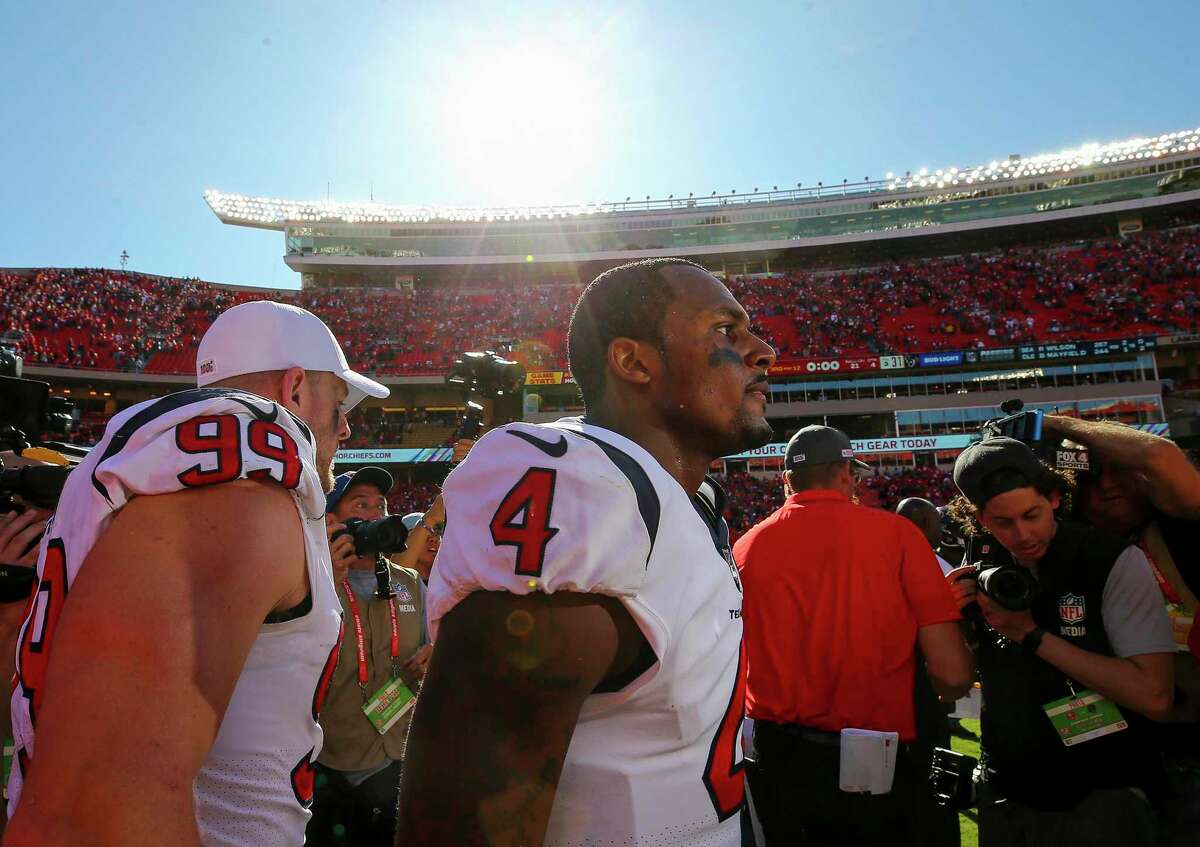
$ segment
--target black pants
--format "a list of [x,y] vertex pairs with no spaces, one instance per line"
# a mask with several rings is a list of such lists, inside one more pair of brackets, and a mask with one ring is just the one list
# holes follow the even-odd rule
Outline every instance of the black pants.
[[751,788],[767,847],[790,847],[794,845],[888,845],[926,844],[922,797],[929,794],[925,774],[918,774],[910,750],[903,744],[897,758],[892,792],[881,795],[864,795],[842,792],[839,787],[840,751],[837,735],[797,730],[760,721],[755,724],[754,746],[756,765],[750,772]]
[[339,772],[316,764],[313,816],[306,829],[306,845],[322,847],[392,847],[394,840],[395,817],[401,767],[401,762],[395,762],[355,787]]
[[1086,845],[1090,847],[1154,847],[1157,841],[1155,816],[1148,802],[1130,789],[1097,789],[1071,808],[1058,811],[1039,810],[996,795],[985,782],[979,786],[978,838],[980,847],[1060,847],[1067,844]]

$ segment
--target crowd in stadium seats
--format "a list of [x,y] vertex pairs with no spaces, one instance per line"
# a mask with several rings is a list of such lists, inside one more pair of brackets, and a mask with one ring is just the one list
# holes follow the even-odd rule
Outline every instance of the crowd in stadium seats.
[[[936,467],[920,467],[891,473],[881,472],[867,477],[860,482],[856,491],[860,504],[892,510],[905,497],[922,497],[938,505],[945,505],[957,492],[950,474]],[[734,540],[776,510],[784,501],[783,482],[778,472],[758,476],[747,472],[731,472],[718,478],[729,496],[725,514]]]
[[418,483],[399,481],[388,496],[389,513],[403,516],[411,512],[424,512],[433,502],[440,491],[439,485],[431,482]]
[[[729,282],[761,332],[787,358],[857,355],[998,346],[1034,340],[1045,341],[1191,331],[1200,328],[1200,228],[1145,233],[1130,240],[912,261],[850,271],[795,272],[776,278],[735,278]],[[235,303],[270,296],[313,310],[331,326],[355,367],[382,373],[443,373],[456,354],[468,349],[522,347],[531,357],[530,370],[565,366],[565,330],[580,287],[572,284],[521,287],[519,297],[510,289],[422,289],[415,292],[346,289],[276,292],[220,288],[198,280],[164,278],[112,270],[42,269],[31,276],[0,271],[0,342],[16,347],[29,363],[168,373],[191,373],[195,346],[214,316]]]
[[895,473],[882,473],[867,477],[859,484],[857,492],[861,504],[893,510],[900,501],[908,497],[920,497],[931,501],[936,505],[945,505],[958,493],[951,474],[936,467],[919,467]]
[[791,274],[780,278],[745,278],[733,280],[733,291],[753,317],[761,333],[775,344],[782,357],[798,358],[992,347],[1034,341],[1073,340],[1195,330],[1200,319],[1200,232],[1192,228],[1146,234],[1126,241],[1106,241],[1057,249],[1019,250],[917,261],[851,271]]

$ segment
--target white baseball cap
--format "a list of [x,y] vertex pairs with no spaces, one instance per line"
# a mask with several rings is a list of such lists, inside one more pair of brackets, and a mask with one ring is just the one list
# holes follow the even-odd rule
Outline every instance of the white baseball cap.
[[197,386],[201,387],[239,375],[300,367],[309,371],[333,373],[347,383],[348,393],[342,405],[343,411],[349,411],[365,397],[386,398],[391,393],[387,387],[350,369],[343,352],[332,332],[317,316],[302,308],[271,301],[254,301],[232,307],[218,316],[201,339],[197,353]]

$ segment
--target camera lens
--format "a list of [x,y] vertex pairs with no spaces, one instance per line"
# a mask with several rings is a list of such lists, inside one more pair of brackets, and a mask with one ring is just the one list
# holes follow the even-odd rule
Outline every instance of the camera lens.
[[1005,565],[982,571],[979,575],[979,586],[980,590],[1003,607],[1011,611],[1023,611],[1030,608],[1036,588],[1036,583],[1032,575],[1025,569],[1018,566]]
[[396,515],[369,521],[350,519],[346,521],[347,530],[354,540],[356,554],[360,556],[378,554],[385,556],[404,551],[406,547],[407,532],[401,516]]

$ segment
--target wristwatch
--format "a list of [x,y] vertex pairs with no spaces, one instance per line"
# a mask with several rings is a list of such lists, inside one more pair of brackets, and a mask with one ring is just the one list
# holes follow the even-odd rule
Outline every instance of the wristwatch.
[[1047,632],[1040,627],[1036,626],[1021,640],[1021,645],[1024,651],[1030,655],[1036,655],[1037,650],[1041,646],[1043,638]]

